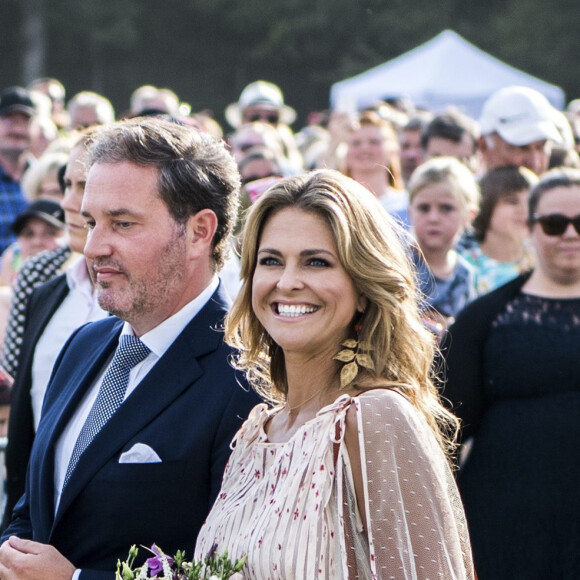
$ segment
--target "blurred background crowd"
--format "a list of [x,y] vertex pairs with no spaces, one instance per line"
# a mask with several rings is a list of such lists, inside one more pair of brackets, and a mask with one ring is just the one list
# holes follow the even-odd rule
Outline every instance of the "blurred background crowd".
[[[516,295],[532,279],[532,295],[550,300],[556,298],[575,299],[552,317],[545,302],[522,305],[516,321],[537,320],[541,334],[549,327],[552,341],[539,350],[545,358],[551,348],[559,370],[572,364],[575,351],[560,347],[578,339],[580,292],[577,281],[562,280],[562,268],[580,275],[580,213],[580,99],[571,99],[562,111],[552,105],[544,95],[529,87],[510,85],[490,94],[477,119],[452,106],[436,111],[420,107],[408,99],[378,100],[362,109],[347,101],[332,109],[311,111],[304,124],[298,125],[296,110],[285,100],[282,88],[266,80],[251,81],[224,111],[222,124],[208,111],[196,112],[171,88],[144,85],[135,88],[124,110],[116,111],[107,96],[88,90],[71,95],[57,78],[37,78],[26,87],[5,87],[0,93],[0,336],[3,344],[1,365],[7,373],[0,394],[0,427],[6,435],[11,377],[26,383],[26,435],[13,464],[12,497],[18,497],[50,370],[63,342],[78,325],[107,315],[97,305],[82,254],[86,234],[80,212],[86,171],[84,162],[89,135],[117,119],[147,116],[168,118],[226,141],[238,165],[242,186],[242,211],[231,255],[222,276],[232,297],[239,291],[239,262],[236,254],[243,231],[243,213],[271,184],[282,178],[321,168],[335,168],[367,187],[402,228],[424,297],[424,321],[443,341],[445,356],[456,328],[456,345],[474,338],[454,323],[465,310],[474,319],[493,323],[495,341],[490,355],[488,327],[473,346],[482,356],[468,368],[480,382],[468,393],[455,385],[462,383],[466,354],[449,371],[451,405],[456,412],[469,411],[463,458],[473,435],[484,425],[489,401],[503,396],[486,392],[498,372],[492,363],[510,341],[496,329],[515,323],[505,312],[467,310],[486,294],[519,280]],[[515,368],[526,369],[530,334],[514,334],[522,348],[509,359]],[[571,263],[562,266],[548,244],[564,238]],[[571,187],[576,197],[546,205],[553,187]],[[484,520],[482,536],[474,535],[475,554],[486,554],[490,528]],[[488,476],[492,469],[465,480],[469,493]],[[469,496],[468,512],[481,512],[481,498]],[[53,281],[43,296],[30,301],[34,288]],[[503,423],[494,418],[494,432],[499,439],[506,437]],[[578,388],[577,371],[569,369],[571,388]],[[463,405],[475,392],[479,398],[477,405]],[[577,427],[564,435],[574,442]],[[529,377],[520,375],[513,380],[526,383]],[[66,319],[57,315],[64,303]],[[538,285],[538,271],[545,276]]]
[[[531,268],[535,259],[528,240],[527,192],[545,172],[554,167],[580,168],[580,99],[572,99],[563,110],[557,110],[538,90],[511,85],[490,95],[477,119],[452,106],[436,112],[415,106],[409,99],[380,100],[361,110],[351,102],[330,110],[312,111],[303,126],[296,127],[297,112],[285,101],[281,88],[263,79],[250,83],[224,112],[227,125],[221,125],[209,112],[194,113],[172,89],[146,85],[135,89],[125,110],[117,113],[106,96],[88,90],[69,96],[58,78],[38,78],[27,87],[8,87],[0,95],[0,159],[4,208],[0,217],[0,250],[3,254],[0,281],[5,290],[3,318],[6,322],[11,287],[23,262],[33,254],[66,245],[65,218],[60,206],[65,190],[64,174],[68,158],[81,130],[109,123],[116,119],[147,115],[166,116],[226,140],[239,166],[243,188],[243,208],[247,208],[275,179],[318,168],[335,168],[364,184],[413,235],[421,251],[413,254],[435,323],[446,325],[467,302]],[[431,213],[437,209],[441,222],[433,225]],[[231,283],[232,293],[236,291],[234,263]]]

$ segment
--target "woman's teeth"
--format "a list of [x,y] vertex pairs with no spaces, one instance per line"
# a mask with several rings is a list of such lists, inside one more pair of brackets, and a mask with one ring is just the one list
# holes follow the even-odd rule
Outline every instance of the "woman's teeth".
[[286,305],[278,304],[277,310],[279,315],[289,317],[296,317],[316,311],[317,307],[313,306],[299,305]]

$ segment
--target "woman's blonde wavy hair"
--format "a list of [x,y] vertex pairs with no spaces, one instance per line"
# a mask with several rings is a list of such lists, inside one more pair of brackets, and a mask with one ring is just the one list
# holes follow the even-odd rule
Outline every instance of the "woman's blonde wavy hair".
[[420,296],[416,285],[415,274],[405,249],[405,232],[387,214],[373,195],[366,188],[335,170],[320,170],[296,177],[287,178],[274,185],[249,209],[243,236],[241,274],[243,286],[226,320],[226,341],[239,351],[233,364],[245,372],[256,390],[270,402],[285,401],[287,386],[283,352],[268,334],[252,310],[252,284],[261,234],[266,223],[276,213],[287,208],[295,208],[318,215],[325,220],[333,234],[341,264],[354,282],[358,291],[368,299],[368,305],[360,321],[362,325],[357,339],[371,343],[374,369],[361,368],[352,386],[360,390],[381,387],[394,389],[406,397],[424,417],[444,449],[450,451],[453,446],[458,426],[458,420],[442,406],[432,377],[435,348],[435,338],[422,322],[419,308]]

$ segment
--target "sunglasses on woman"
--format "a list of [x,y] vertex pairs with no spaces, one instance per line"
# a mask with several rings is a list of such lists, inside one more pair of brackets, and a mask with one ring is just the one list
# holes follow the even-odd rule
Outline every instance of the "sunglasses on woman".
[[560,236],[564,234],[570,224],[572,224],[576,232],[580,235],[580,215],[570,218],[561,214],[549,214],[541,216],[535,213],[532,218],[532,223],[539,223],[542,229],[543,233],[549,236]]

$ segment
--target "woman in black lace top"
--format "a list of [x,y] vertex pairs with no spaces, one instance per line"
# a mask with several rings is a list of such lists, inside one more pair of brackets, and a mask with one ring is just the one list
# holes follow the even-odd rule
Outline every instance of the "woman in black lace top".
[[458,482],[464,503],[471,535],[476,568],[480,579],[580,579],[580,405],[580,170],[555,170],[546,174],[531,191],[529,202],[531,236],[537,259],[536,269],[472,303],[459,316],[442,343],[446,364],[447,383],[443,393],[463,422],[463,442],[473,437],[472,446],[458,473]]

